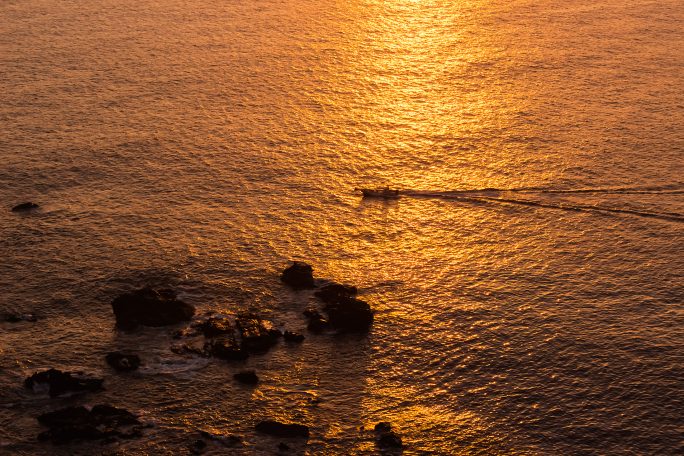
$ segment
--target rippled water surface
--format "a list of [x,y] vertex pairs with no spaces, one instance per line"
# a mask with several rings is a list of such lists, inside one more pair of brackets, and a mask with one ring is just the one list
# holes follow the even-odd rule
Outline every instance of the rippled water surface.
[[[671,455],[684,453],[684,132],[684,7],[679,0],[456,1],[184,0],[3,0],[0,4],[0,197],[0,309],[39,313],[37,323],[0,324],[0,454],[185,454],[198,429],[244,436],[232,454],[273,454],[279,441],[253,433],[253,424],[267,416],[305,423],[313,430],[308,444],[292,443],[294,454],[375,454],[371,427],[380,420],[391,421],[405,439],[405,454],[484,455]],[[283,327],[306,331],[302,311],[313,299],[309,293],[286,290],[277,277],[290,258],[311,262],[318,277],[355,284],[377,313],[368,335],[309,334],[301,346],[282,345],[241,365],[171,354],[173,327],[116,332],[110,302],[119,293],[145,284],[172,286],[201,313],[212,310],[231,313],[253,307]],[[121,444],[53,446],[36,442],[36,415],[63,405],[106,403],[128,408],[153,425],[142,438]],[[36,369],[50,367],[86,369],[105,377],[106,392],[52,400],[24,391],[21,380]],[[120,348],[138,349],[146,363],[137,374],[117,375],[103,363],[104,353]],[[407,190],[399,201],[360,200],[353,187],[388,185]],[[234,384],[231,375],[244,367],[256,368],[263,380],[255,390]],[[28,199],[41,203],[41,210],[27,214],[9,213],[10,206]]]

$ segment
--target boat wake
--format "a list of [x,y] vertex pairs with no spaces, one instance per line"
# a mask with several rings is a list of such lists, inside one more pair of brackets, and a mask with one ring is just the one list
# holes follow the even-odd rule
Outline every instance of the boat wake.
[[649,211],[615,207],[569,203],[538,201],[508,197],[507,194],[632,194],[644,194],[671,195],[684,194],[684,189],[680,186],[670,186],[668,187],[620,188],[596,189],[573,189],[527,188],[489,188],[447,191],[434,191],[402,190],[400,195],[411,197],[438,198],[470,202],[519,205],[570,211],[588,211],[592,212],[626,214],[640,217],[653,218],[684,223],[684,214],[672,212],[665,212]]

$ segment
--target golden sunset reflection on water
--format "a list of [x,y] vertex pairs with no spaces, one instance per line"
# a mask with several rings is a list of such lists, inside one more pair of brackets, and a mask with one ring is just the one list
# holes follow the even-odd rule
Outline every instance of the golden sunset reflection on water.
[[[268,418],[308,425],[309,440],[287,440],[292,455],[379,454],[374,425],[389,420],[405,441],[404,455],[491,455],[678,454],[681,450],[682,297],[683,123],[682,5],[676,0],[541,1],[423,0],[324,2],[317,1],[94,0],[86,3],[14,0],[0,4],[0,138],[0,198],[7,203],[34,200],[42,206],[36,213],[0,216],[0,244],[6,261],[0,267],[1,305],[41,314],[40,321],[0,327],[0,386],[10,399],[0,401],[0,449],[20,454],[183,454],[196,439],[206,441],[206,454],[273,454],[281,440],[255,432],[255,423]],[[237,363],[172,351],[175,327],[126,332],[113,329],[111,297],[143,285],[173,288],[203,316],[212,311],[232,316],[246,308],[307,337],[301,344],[280,342],[269,351]],[[58,405],[22,389],[20,383],[32,370],[53,367],[93,371],[104,377],[106,390],[71,402],[122,406],[154,424],[140,438],[105,446],[87,443],[53,447],[34,438],[42,429],[34,417]],[[278,277],[293,258],[311,263],[316,277],[354,285],[376,313],[368,334],[309,333],[302,310],[321,304],[311,291],[292,291]],[[103,364],[104,353],[124,348],[139,352],[144,362],[139,372],[121,376]],[[363,198],[354,187],[401,188],[398,200]],[[233,382],[233,373],[254,368],[261,379],[253,388]]]

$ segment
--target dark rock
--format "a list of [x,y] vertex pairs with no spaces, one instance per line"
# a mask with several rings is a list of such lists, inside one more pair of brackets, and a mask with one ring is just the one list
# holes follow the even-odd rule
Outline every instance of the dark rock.
[[296,343],[302,342],[305,338],[305,336],[299,333],[286,330],[283,335],[284,339],[285,340],[291,342],[298,342]]
[[403,448],[403,443],[401,438],[392,428],[391,424],[388,422],[380,422],[375,426],[376,438],[376,442],[377,446],[384,449],[393,448]]
[[55,397],[68,392],[97,391],[102,390],[103,379],[100,379],[86,376],[79,373],[73,373],[65,372],[55,369],[50,369],[45,371],[35,373],[29,377],[25,379],[24,383],[27,388],[31,388],[35,391],[40,389],[41,385],[47,385],[50,397]]
[[205,342],[204,351],[210,355],[219,358],[229,360],[244,360],[248,358],[248,353],[236,340],[234,334],[225,334]]
[[375,425],[374,429],[376,433],[384,433],[389,432],[392,430],[391,423],[387,422],[380,422]]
[[396,433],[392,431],[384,434],[378,437],[376,441],[377,445],[381,448],[403,448],[403,443],[401,437],[396,434]]
[[314,307],[308,307],[303,311],[303,315],[309,318],[313,317],[318,316],[320,315],[319,311]]
[[306,328],[311,332],[316,333],[320,333],[326,330],[329,326],[328,320],[323,317],[317,310],[313,312],[309,312],[309,322]]
[[224,317],[211,317],[206,320],[201,322],[197,325],[198,329],[203,333],[205,337],[211,338],[223,334],[234,333],[234,328],[231,322],[228,318]]
[[203,453],[207,446],[206,442],[200,439],[196,439],[190,446],[190,451],[194,454],[199,454]]
[[65,408],[43,414],[37,418],[40,423],[50,428],[38,436],[39,440],[49,440],[57,444],[70,442],[74,440],[95,440],[109,438],[131,438],[140,436],[142,427],[136,416],[125,410],[106,405],[96,405],[90,411],[82,406]]
[[37,322],[39,318],[35,314],[29,313],[21,313],[11,312],[3,315],[3,320],[10,323],[27,322]]
[[239,315],[236,322],[241,334],[243,348],[249,351],[260,352],[264,352],[277,343],[278,338],[283,335],[270,321],[264,320],[251,313]]
[[135,370],[139,367],[141,362],[140,357],[136,354],[132,353],[118,352],[111,352],[106,355],[106,361],[110,366],[119,371],[131,371]]
[[326,304],[324,310],[328,315],[328,319],[332,326],[338,329],[346,331],[366,331],[373,322],[373,313],[368,303],[359,299],[351,297],[345,297],[338,300]]
[[113,300],[112,305],[118,327],[129,329],[139,325],[152,326],[162,326],[174,324],[191,319],[195,312],[193,306],[177,299],[174,292],[170,290],[157,290],[150,288],[145,288],[118,296]]
[[331,283],[324,286],[313,294],[318,297],[323,301],[327,303],[330,302],[336,302],[345,298],[352,298],[356,296],[358,292],[357,288],[353,286],[334,283]]
[[260,421],[255,427],[255,430],[259,432],[279,437],[298,437],[309,438],[309,429],[307,426],[299,424],[293,424],[283,423],[271,420]]
[[309,288],[314,288],[313,267],[306,263],[294,260],[292,265],[285,269],[281,275],[281,279],[283,282],[296,289]]
[[254,370],[247,370],[234,374],[234,379],[239,382],[245,384],[255,385],[259,382],[259,378]]
[[18,212],[29,211],[35,209],[36,209],[40,206],[38,204],[31,202],[24,202],[26,203],[22,203],[15,206],[10,210],[13,212]]
[[277,447],[279,451],[284,451],[282,452],[288,451],[290,450],[290,446],[283,442],[280,442]]

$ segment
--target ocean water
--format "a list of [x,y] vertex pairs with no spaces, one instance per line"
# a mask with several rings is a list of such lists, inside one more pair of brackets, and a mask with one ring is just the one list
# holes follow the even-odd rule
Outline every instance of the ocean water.
[[[684,452],[684,6],[679,0],[454,1],[188,0],[3,0],[0,4],[0,204],[0,311],[36,312],[39,322],[0,323],[0,454],[34,455],[111,454],[186,454],[198,431],[241,435],[244,443],[229,450],[210,441],[207,454],[276,454],[279,440],[255,434],[253,424],[269,416],[311,426],[309,442],[290,442],[292,454],[333,455],[377,454],[371,426],[389,420],[403,437],[406,455],[676,455]],[[174,327],[117,332],[110,304],[115,295],[143,285],[172,286],[201,312],[255,309],[281,327],[303,331],[308,338],[299,346],[281,345],[242,364],[172,354]],[[368,335],[308,334],[302,311],[315,298],[283,287],[277,276],[292,258],[311,263],[316,276],[356,285],[377,313]],[[36,441],[38,414],[67,405],[101,403],[124,407],[152,425],[143,438],[119,443],[54,446]],[[51,400],[24,390],[22,380],[34,371],[49,367],[86,370],[105,377],[105,392]],[[125,347],[142,353],[144,367],[125,376],[111,371],[102,359],[107,352]],[[397,201],[362,200],[353,187],[388,185],[406,190]],[[255,389],[234,384],[232,374],[253,367],[263,379]],[[9,212],[13,205],[31,199],[42,207],[29,215]]]

